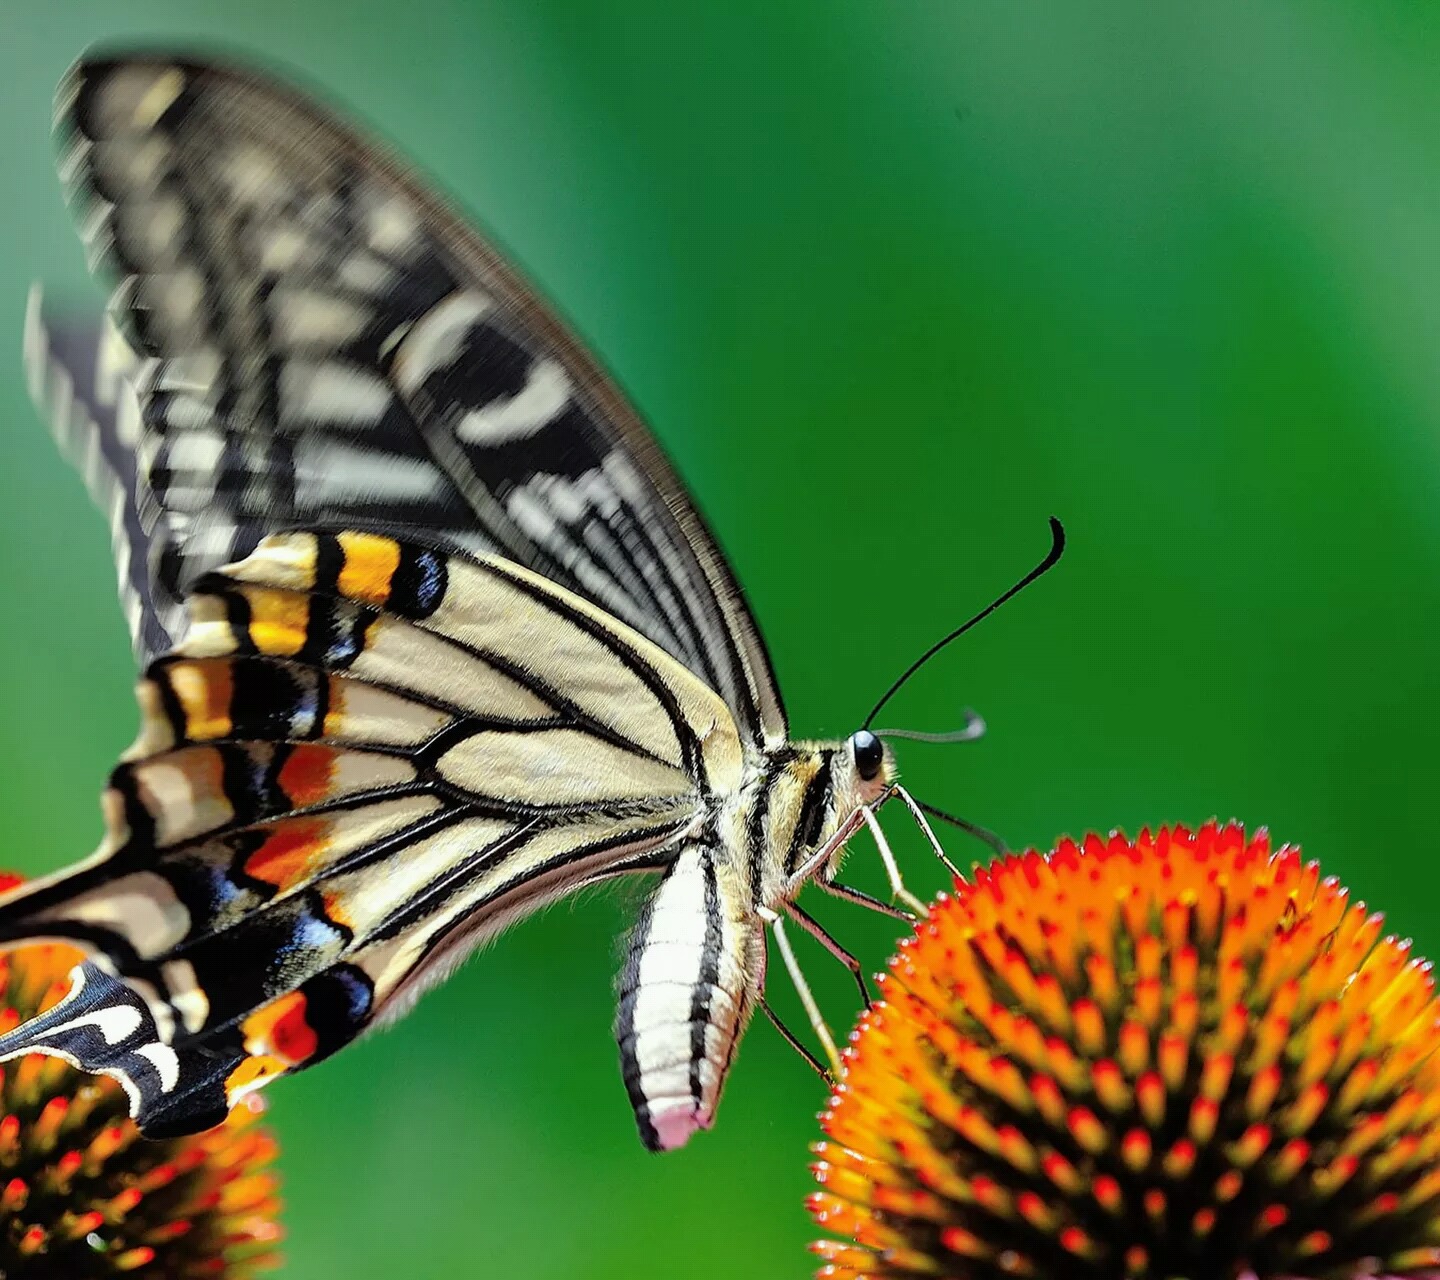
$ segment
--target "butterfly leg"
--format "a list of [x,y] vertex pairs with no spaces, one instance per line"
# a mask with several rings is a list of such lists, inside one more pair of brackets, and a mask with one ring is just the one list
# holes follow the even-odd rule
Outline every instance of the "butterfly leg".
[[1010,851],[1004,840],[996,833],[987,828],[916,800],[907,790],[897,784],[893,788],[893,793],[902,800],[929,841],[936,855],[958,879],[962,874],[946,855],[926,817],[926,813],[940,818],[987,845],[996,856],[1004,857]]
[[915,915],[911,912],[893,905],[851,886],[820,876],[816,881],[817,886],[825,893],[846,902],[895,919],[912,922],[916,919]]
[[918,914],[923,916],[928,910],[927,906],[906,888],[895,858],[872,807],[861,805],[859,810],[875,841],[892,890],[892,896],[898,898]]
[[822,1015],[818,1005],[791,946],[785,927],[784,919],[774,912],[761,907],[760,915],[769,925],[787,970],[799,996],[812,1028],[820,1042],[834,1073],[838,1075],[841,1069],[840,1057],[832,1034]]
[[791,900],[809,880],[829,864],[831,860],[864,822],[858,809],[851,812],[825,844],[810,854],[790,876],[785,885],[782,896],[787,900]]
[[763,1012],[790,1047],[798,1053],[827,1085],[833,1087],[837,1080],[831,1072],[795,1034],[783,1021],[762,995],[758,1002]]
[[929,843],[932,850],[941,863],[958,879],[962,874],[945,852],[920,806],[903,786],[896,784],[892,788],[892,793],[902,801]]
[[[898,788],[892,788],[881,796],[874,806],[859,806],[847,816],[833,835],[795,870],[786,883],[783,896],[791,902],[806,883],[829,866],[835,856],[862,825],[868,825],[875,839],[894,895],[900,898],[917,913],[923,915],[927,908],[905,887],[893,855],[875,816],[875,812],[894,796]],[[902,918],[906,913],[847,886],[839,885],[821,873],[822,888],[836,896],[847,897],[851,901]]]
[[873,996],[865,979],[861,963],[834,938],[829,933],[822,925],[796,904],[787,902],[785,910],[797,924],[814,938],[851,973],[857,984],[866,1009],[873,1003]]

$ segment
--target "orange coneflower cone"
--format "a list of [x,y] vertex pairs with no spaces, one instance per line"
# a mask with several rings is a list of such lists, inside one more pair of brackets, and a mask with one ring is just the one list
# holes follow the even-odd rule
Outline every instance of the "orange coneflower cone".
[[[144,1140],[128,1117],[127,1098],[114,1080],[82,1074],[56,1058],[32,1055],[0,1064],[0,1276],[7,1280],[94,1280],[112,1276],[163,1277],[167,1280],[250,1277],[277,1266],[277,1181],[270,1168],[276,1153],[274,1139],[256,1120],[259,1107],[240,1106],[221,1127],[191,1137],[161,1141]],[[0,954],[0,1032],[5,1032],[62,998],[69,988],[68,973],[80,956],[72,948],[46,945]],[[0,874],[0,892],[19,882],[16,877]]]
[[810,1208],[817,1223],[841,1238],[815,1244],[830,1280],[914,1276],[1188,1280],[1354,1280],[1359,1277],[1440,1277],[1440,1029],[1430,967],[1382,930],[1382,922],[1290,846],[1273,852],[1265,834],[1214,825],[1063,842],[1051,853],[1010,856],[958,882],[906,939],[846,1050],[844,1075],[824,1116]]

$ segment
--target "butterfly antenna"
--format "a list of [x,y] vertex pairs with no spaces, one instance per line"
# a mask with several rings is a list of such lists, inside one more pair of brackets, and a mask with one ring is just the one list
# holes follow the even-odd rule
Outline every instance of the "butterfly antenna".
[[1060,521],[1052,516],[1049,521],[1052,538],[1052,545],[1043,560],[1027,574],[978,613],[934,644],[915,660],[893,683],[871,710],[862,727],[868,729],[877,715],[894,695],[927,663],[942,650],[1052,568],[1060,560],[1065,548],[1065,531]]

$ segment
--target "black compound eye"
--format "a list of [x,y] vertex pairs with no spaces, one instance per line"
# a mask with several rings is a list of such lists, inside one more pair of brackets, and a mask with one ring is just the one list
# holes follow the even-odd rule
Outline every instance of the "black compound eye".
[[873,733],[867,730],[860,730],[851,737],[850,744],[857,771],[863,781],[873,781],[878,775],[884,762],[884,748],[879,738]]

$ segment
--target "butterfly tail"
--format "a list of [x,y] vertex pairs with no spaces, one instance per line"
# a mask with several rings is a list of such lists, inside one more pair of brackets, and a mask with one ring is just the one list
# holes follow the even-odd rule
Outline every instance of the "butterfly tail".
[[[369,1006],[356,1005],[348,965],[330,965],[272,997],[238,971],[231,991],[215,969],[208,985],[174,942],[165,940],[166,916],[179,910],[178,900],[158,871],[121,872],[112,858],[27,884],[0,898],[0,949],[57,941],[82,948],[91,957],[71,970],[71,989],[59,1003],[0,1038],[0,1061],[34,1052],[57,1057],[86,1072],[111,1076],[127,1091],[132,1117],[147,1137],[163,1138],[198,1132],[220,1123],[234,1103],[277,1077],[317,1061],[359,1033]],[[265,926],[265,912],[248,912],[246,920]],[[210,997],[235,1006],[220,1014]]]
[[112,1077],[126,1090],[132,1115],[147,1138],[164,1138],[199,1132],[223,1121],[228,1111],[226,1078],[245,1056],[243,1047],[211,1038],[204,1047],[175,1048],[165,1042],[146,1000],[89,960],[75,966],[70,975],[71,989],[59,1003],[0,1038],[0,1062],[34,1052],[59,1058],[85,1072]]

